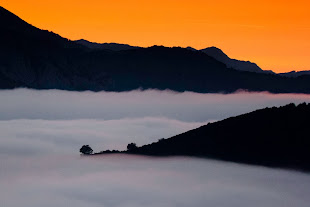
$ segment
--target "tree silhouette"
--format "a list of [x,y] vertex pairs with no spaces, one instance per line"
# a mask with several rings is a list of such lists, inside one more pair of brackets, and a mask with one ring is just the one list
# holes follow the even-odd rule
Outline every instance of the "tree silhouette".
[[136,143],[131,143],[127,145],[127,150],[129,151],[133,150],[137,148]]
[[83,145],[80,150],[80,153],[89,155],[90,154],[94,153],[93,152],[92,148],[88,145]]

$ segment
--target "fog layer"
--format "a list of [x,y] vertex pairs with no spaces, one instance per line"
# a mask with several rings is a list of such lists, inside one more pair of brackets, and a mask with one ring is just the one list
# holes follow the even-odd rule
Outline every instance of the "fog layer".
[[201,207],[209,206],[214,207],[289,207],[293,206],[308,207],[310,200],[309,196],[310,190],[310,176],[302,173],[240,165],[195,158],[154,158],[130,156],[106,156],[86,157],[58,156],[54,155],[21,159],[8,158],[1,166],[0,174],[1,188],[1,205],[5,207],[18,207],[22,206],[43,207],[67,206],[72,207],[154,207],[186,207],[190,206]]
[[77,154],[80,147],[85,144],[89,144],[95,152],[111,149],[125,150],[128,143],[133,142],[140,146],[146,144],[154,142],[161,138],[167,138],[175,135],[198,127],[207,123],[195,122],[184,122],[176,120],[172,120],[165,118],[147,118],[124,119],[114,120],[94,120],[90,119],[70,120],[10,120],[0,121],[0,155],[6,155],[15,156],[19,155],[23,156],[61,153],[62,154]]
[[78,154],[82,144],[88,144],[96,151],[111,149],[125,149],[128,142],[135,142],[140,145],[156,141],[161,138],[167,138],[205,124],[211,121],[219,120],[261,108],[295,103],[310,102],[310,96],[292,94],[274,95],[266,93],[250,93],[242,92],[228,95],[220,94],[175,93],[168,91],[135,91],[123,93],[91,92],[73,92],[53,90],[41,91],[22,89],[0,91],[0,206],[9,207],[29,206],[34,207],[53,207],[57,206],[80,207],[186,207],[190,206],[199,207],[249,207],[289,207],[293,206],[308,207],[310,202],[310,175],[297,172],[263,168],[195,158],[157,158],[113,155],[82,157]]
[[0,90],[0,154],[29,155],[47,153],[65,153],[74,154],[81,145],[86,144],[91,145],[95,151],[110,149],[124,150],[129,142],[134,142],[141,145],[156,141],[161,138],[168,138],[175,135],[214,121],[249,112],[260,108],[283,105],[290,103],[310,102],[310,95],[285,94],[253,93],[242,92],[234,94],[201,94],[189,92],[179,93],[168,91],[134,91],[121,93],[107,92],[72,92],[56,90],[41,90],[17,89],[15,90]]
[[73,92],[54,90],[41,90],[17,89],[15,90],[4,90],[0,91],[0,95],[1,99],[0,104],[0,119],[4,120],[17,119],[45,119],[50,120],[61,119],[65,120],[80,119],[102,119],[106,120],[126,118],[157,117],[165,117],[171,119],[189,122],[204,122],[210,120],[218,120],[226,118],[255,110],[260,108],[283,105],[293,102],[293,103],[310,102],[310,95],[286,94],[252,93],[243,92],[232,94],[202,94],[189,92],[179,93],[168,91],[158,91],[154,90],[142,91],[134,91],[121,93],[107,92]]

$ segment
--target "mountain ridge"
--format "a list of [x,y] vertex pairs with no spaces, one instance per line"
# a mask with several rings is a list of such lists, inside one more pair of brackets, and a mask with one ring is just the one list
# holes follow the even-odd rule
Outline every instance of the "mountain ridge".
[[124,46],[131,49],[120,49],[118,44],[112,44],[119,49],[93,49],[62,37],[46,30],[41,30],[27,23],[3,8],[0,11],[1,24],[0,31],[0,73],[1,89],[24,87],[38,89],[55,89],[79,91],[87,90],[96,91],[126,91],[138,89],[156,89],[163,90],[168,89],[180,92],[185,91],[190,91],[202,93],[231,93],[238,90],[259,91],[268,91],[272,93],[310,93],[310,76],[303,76],[291,78],[270,74],[255,73],[228,68],[225,64],[208,55],[203,52],[179,47],[173,47],[155,46],[147,48]]
[[216,47],[212,46],[201,50],[199,50],[214,58],[219,61],[224,63],[229,68],[233,68],[237,70],[244,71],[260,73],[273,73],[274,75],[274,72],[270,71],[265,71],[260,68],[257,64],[254,63],[249,61],[245,61],[233,59],[229,58],[227,54],[226,54],[220,49]]
[[[235,59],[230,58],[229,56],[220,49],[214,46],[209,47],[199,50],[196,49],[192,47],[188,46],[189,47],[184,48],[193,51],[199,51],[203,52],[208,55],[225,64],[228,68],[232,68],[237,70],[251,72],[271,74],[276,74],[287,77],[297,77],[303,75],[310,75],[310,71],[294,71],[283,73],[276,73],[271,70],[264,70],[260,68],[257,64],[250,61],[247,61]],[[93,49],[103,49],[115,51],[128,50],[133,49],[144,48],[146,47],[132,46],[128,44],[110,43],[101,43],[91,42],[87,40],[83,39],[82,39],[74,41],[80,44],[86,46]]]
[[90,49],[95,49],[108,50],[117,51],[133,49],[141,48],[142,47],[132,46],[127,44],[111,43],[99,43],[91,42],[89,41],[84,39],[80,39],[80,40],[73,41],[84,46],[88,47]]

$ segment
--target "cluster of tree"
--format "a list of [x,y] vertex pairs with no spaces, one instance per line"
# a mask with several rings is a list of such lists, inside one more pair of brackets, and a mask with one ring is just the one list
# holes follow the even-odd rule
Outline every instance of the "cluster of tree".
[[92,148],[88,145],[83,145],[80,150],[80,154],[81,153],[85,155],[89,155],[93,153],[93,152]]
[[[89,145],[83,145],[80,149],[80,153],[85,155],[89,155],[93,154],[93,150]],[[136,144],[137,143],[129,143],[127,146],[127,150],[128,152],[132,152],[134,150],[138,148]],[[111,150],[107,149],[109,150],[102,151],[98,153],[94,153],[95,154],[102,154],[117,153],[121,153],[121,151],[115,150]]]
[[136,143],[129,143],[127,146],[127,150],[130,151],[131,151],[137,148]]

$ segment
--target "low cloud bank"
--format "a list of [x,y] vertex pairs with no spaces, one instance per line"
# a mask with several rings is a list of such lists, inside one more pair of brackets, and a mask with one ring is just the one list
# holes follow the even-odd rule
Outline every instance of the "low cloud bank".
[[147,117],[145,118],[126,119],[114,120],[94,120],[90,119],[70,120],[16,120],[0,121],[0,155],[7,155],[14,156],[18,155],[25,156],[30,156],[48,154],[74,154],[78,155],[80,147],[85,144],[89,144],[95,152],[110,149],[126,150],[127,143],[134,142],[139,146],[156,141],[161,138],[168,138],[200,126],[207,123],[201,122],[184,122],[176,120],[172,120],[165,118],[157,118]]
[[234,116],[264,107],[278,106],[287,104],[291,102],[295,103],[310,102],[310,95],[290,94],[249,93],[245,92],[241,92],[233,94],[202,94],[189,92],[179,93],[168,91],[158,91],[154,90],[142,91],[134,91],[121,93],[107,92],[74,92],[55,90],[42,90],[16,89],[14,90],[1,90],[0,93],[1,100],[0,105],[0,120],[25,119],[69,120],[76,119],[100,119],[109,120],[127,118],[158,117],[165,117],[171,119],[189,122],[204,122],[208,120],[218,120]]
[[86,157],[82,158],[67,156],[48,156],[19,159],[8,158],[9,162],[4,162],[0,169],[1,192],[0,197],[2,205],[6,207],[18,207],[22,206],[43,207],[67,206],[72,207],[138,207],[142,206],[159,207],[188,206],[203,207],[207,206],[218,207],[229,207],[233,206],[244,207],[278,207],[289,206],[308,207],[310,200],[309,196],[310,176],[302,173],[256,167],[192,158],[153,158],[145,157],[112,155],[108,156]]
[[266,93],[248,93],[242,92],[228,95],[218,94],[176,93],[168,91],[135,91],[123,93],[91,92],[73,92],[53,90],[39,91],[26,89],[0,90],[0,184],[1,182],[0,195],[1,206],[10,207],[30,206],[35,207],[53,207],[57,206],[80,207],[138,207],[146,206],[151,207],[196,206],[228,207],[235,206],[242,207],[253,206],[276,207],[289,206],[308,207],[310,202],[310,175],[301,173],[242,165],[192,158],[156,158],[133,156],[115,155],[80,157],[78,150],[84,144],[89,144],[96,151],[111,149],[124,149],[129,142],[135,142],[140,145],[156,141],[160,138],[167,138],[205,124],[210,121],[219,120],[261,108],[295,103],[310,102],[310,96],[292,94],[274,95]]
[[310,95],[286,94],[252,93],[242,92],[234,94],[201,94],[189,92],[181,93],[151,90],[147,91],[134,91],[121,93],[107,92],[74,92],[55,90],[42,90],[16,89],[14,90],[0,90],[1,101],[0,106],[0,155],[19,155],[23,156],[62,153],[75,154],[82,145],[89,144],[96,152],[108,149],[115,149],[124,150],[129,142],[134,142],[138,145],[142,145],[156,141],[161,138],[167,138],[198,127],[212,121],[218,120],[248,112],[260,108],[283,105],[292,102],[297,103],[310,102]]

